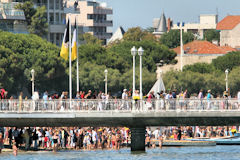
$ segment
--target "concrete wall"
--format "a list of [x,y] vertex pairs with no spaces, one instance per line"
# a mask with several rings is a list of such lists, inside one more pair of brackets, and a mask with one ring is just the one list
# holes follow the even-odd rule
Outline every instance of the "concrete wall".
[[206,110],[204,111],[165,111],[131,112],[126,111],[120,112],[108,111],[84,112],[66,113],[62,112],[52,113],[41,113],[37,112],[27,113],[0,113],[0,126],[18,127],[31,126],[31,127],[38,126],[52,127],[73,126],[126,126],[132,128],[141,128],[147,126],[188,126],[192,125],[209,126],[240,125],[240,111],[232,111],[228,110],[223,112],[224,111],[210,111]]
[[220,35],[220,45],[223,46],[227,45],[232,47],[235,48],[239,47],[240,45],[240,24],[238,24],[234,29],[230,30],[221,30]]

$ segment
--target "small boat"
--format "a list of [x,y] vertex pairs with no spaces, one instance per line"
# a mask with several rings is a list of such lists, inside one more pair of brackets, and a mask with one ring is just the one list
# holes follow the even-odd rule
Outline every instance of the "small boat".
[[200,138],[192,139],[188,139],[186,140],[193,141],[203,141],[205,142],[212,141],[216,142],[217,145],[240,145],[240,133],[235,133],[234,136],[221,137],[215,138]]

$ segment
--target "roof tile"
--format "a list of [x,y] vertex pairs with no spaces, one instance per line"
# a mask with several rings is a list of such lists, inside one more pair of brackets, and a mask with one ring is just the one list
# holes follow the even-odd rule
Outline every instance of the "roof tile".
[[227,16],[217,24],[217,28],[215,29],[220,30],[231,30],[237,26],[240,22],[240,15],[229,15],[231,16]]
[[[184,50],[185,54],[225,54],[229,52],[235,51],[237,50],[229,46],[223,46],[221,47],[211,43],[207,41],[200,41],[196,40],[191,42],[190,42],[184,45]],[[179,47],[172,49],[178,54],[180,54],[180,46]]]

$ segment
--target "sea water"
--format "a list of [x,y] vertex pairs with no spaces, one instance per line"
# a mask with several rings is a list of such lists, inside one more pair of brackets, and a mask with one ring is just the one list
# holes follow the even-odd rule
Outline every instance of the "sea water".
[[194,160],[240,160],[240,146],[209,146],[207,147],[164,147],[161,149],[157,148],[153,149],[146,149],[146,152],[131,152],[129,148],[125,148],[118,150],[107,150],[85,151],[60,151],[56,153],[50,152],[41,152],[43,151],[35,152],[30,151],[28,152],[20,152],[17,157],[13,156],[11,152],[7,152],[0,154],[0,160],[67,160],[65,159],[73,160],[77,159],[86,160],[145,160],[189,160],[187,159]]

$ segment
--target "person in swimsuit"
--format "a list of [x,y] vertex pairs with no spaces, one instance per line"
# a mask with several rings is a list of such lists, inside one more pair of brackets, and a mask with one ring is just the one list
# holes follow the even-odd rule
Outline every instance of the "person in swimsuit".
[[15,139],[13,139],[13,148],[12,146],[13,151],[13,155],[16,156],[17,156],[17,154],[18,150],[17,145],[15,141]]
[[58,148],[58,137],[56,132],[55,131],[53,138],[53,152],[56,152]]

